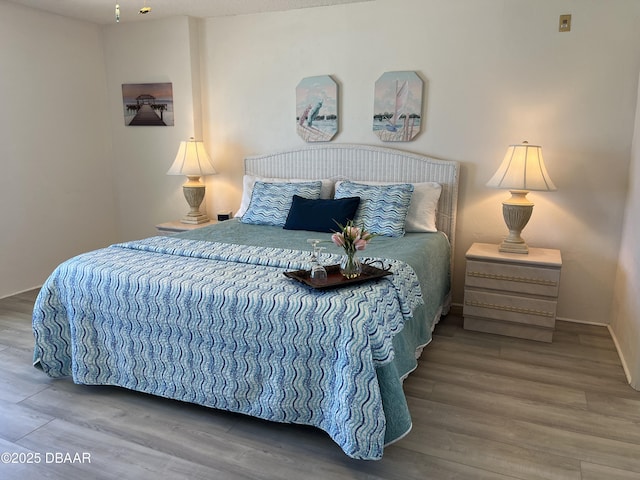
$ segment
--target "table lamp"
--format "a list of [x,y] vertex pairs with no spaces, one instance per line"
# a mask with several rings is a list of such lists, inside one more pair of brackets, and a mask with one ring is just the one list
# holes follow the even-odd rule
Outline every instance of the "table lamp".
[[509,189],[512,197],[503,202],[503,216],[509,233],[498,249],[502,252],[528,254],[528,247],[521,235],[531,216],[534,204],[525,197],[529,191],[552,191],[556,189],[548,174],[543,159],[541,146],[531,145],[525,141],[521,144],[509,146],[501,165],[486,185],[494,188]]
[[188,181],[183,186],[183,193],[190,207],[190,211],[181,219],[181,223],[192,224],[199,224],[209,222],[208,216],[200,212],[199,208],[205,196],[205,185],[200,182],[200,177],[206,175],[212,175],[217,173],[212,165],[211,160],[205,149],[203,142],[194,140],[193,136],[187,141],[182,141],[174,161],[166,175],[183,175],[188,177]]

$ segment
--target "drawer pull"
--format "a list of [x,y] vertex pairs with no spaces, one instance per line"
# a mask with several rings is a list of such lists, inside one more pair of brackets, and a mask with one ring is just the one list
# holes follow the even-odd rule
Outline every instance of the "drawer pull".
[[517,282],[526,283],[549,286],[557,287],[557,282],[552,280],[547,280],[543,279],[522,277],[497,274],[486,273],[482,272],[472,271],[467,273],[468,276],[496,280]]
[[530,309],[518,307],[508,306],[468,300],[464,303],[470,306],[504,311],[540,316],[552,318],[555,318],[555,313],[551,312]]

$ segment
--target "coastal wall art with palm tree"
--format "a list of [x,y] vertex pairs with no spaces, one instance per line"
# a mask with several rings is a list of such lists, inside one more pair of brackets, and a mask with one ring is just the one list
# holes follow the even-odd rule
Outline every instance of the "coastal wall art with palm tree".
[[172,83],[134,83],[130,84],[122,84],[123,105],[125,124],[127,126],[174,126],[174,120]]

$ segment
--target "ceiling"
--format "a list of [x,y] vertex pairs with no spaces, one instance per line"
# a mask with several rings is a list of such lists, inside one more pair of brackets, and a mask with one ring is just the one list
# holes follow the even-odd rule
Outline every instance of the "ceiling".
[[[276,11],[280,11],[322,6],[362,2],[371,0],[10,0],[11,2],[61,15],[100,24],[115,23],[115,6],[118,2],[120,6],[120,22],[140,21],[153,18],[162,18],[176,16],[209,17],[224,16]],[[143,7],[150,7],[151,11],[146,14],[140,14],[139,10]]]

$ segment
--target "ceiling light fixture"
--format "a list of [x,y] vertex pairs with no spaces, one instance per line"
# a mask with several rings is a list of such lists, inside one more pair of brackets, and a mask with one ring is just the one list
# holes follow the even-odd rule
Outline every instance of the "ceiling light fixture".
[[146,6],[146,0],[144,2],[144,3],[143,7],[139,9],[139,14],[146,14],[150,12],[151,11],[151,7]]
[[[115,7],[115,20],[117,24],[118,22],[119,24],[121,15],[120,6],[118,2],[116,2]],[[138,13],[143,15],[147,14],[151,12],[151,7],[146,5],[146,0],[145,0],[143,5],[144,6],[140,8]]]

